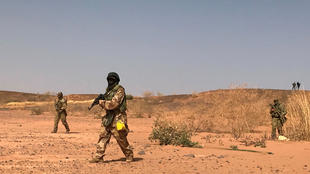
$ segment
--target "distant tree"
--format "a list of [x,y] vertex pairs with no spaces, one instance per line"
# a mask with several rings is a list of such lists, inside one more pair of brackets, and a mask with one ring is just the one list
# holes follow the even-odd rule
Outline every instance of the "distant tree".
[[144,93],[143,91],[143,97],[149,97],[154,96],[153,92],[149,91],[145,91]]
[[163,96],[163,93],[159,92],[157,92],[157,96]]
[[133,95],[129,94],[127,94],[126,97],[127,100],[132,100],[134,98]]

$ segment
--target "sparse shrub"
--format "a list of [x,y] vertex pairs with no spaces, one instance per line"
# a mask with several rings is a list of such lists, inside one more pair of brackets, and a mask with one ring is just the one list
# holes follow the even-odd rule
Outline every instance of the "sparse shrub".
[[245,146],[249,146],[254,145],[254,147],[256,147],[260,146],[262,148],[266,148],[266,141],[267,137],[265,133],[265,136],[261,136],[260,138],[254,138],[251,136],[246,136],[245,139],[241,140],[240,142],[244,143]]
[[260,146],[262,148],[266,148],[266,139],[264,138],[258,138],[260,139],[255,139],[254,147]]
[[211,140],[212,136],[210,135],[208,135],[204,137],[207,143],[211,143]]
[[43,113],[41,109],[42,108],[36,107],[32,108],[31,109],[31,115],[41,115]]
[[233,150],[239,150],[237,145],[232,145],[229,147]]
[[245,124],[240,121],[242,120],[237,120],[233,122],[232,121],[231,130],[231,134],[234,139],[238,140],[238,139],[243,137],[246,132]]
[[137,113],[136,115],[135,113],[135,118],[143,118],[143,115],[141,113]]
[[287,106],[288,113],[287,115],[288,121],[284,124],[285,132],[290,139],[297,140],[303,140],[310,141],[310,108],[309,95],[306,94],[305,91],[295,91],[291,97],[289,98]]
[[196,142],[192,142],[191,139],[192,134],[193,134],[188,127],[184,124],[175,124],[166,120],[161,120],[157,119],[154,123],[154,126],[149,138],[151,140],[159,140],[161,146],[162,145],[170,145],[168,144],[174,145],[188,147],[199,147],[198,143]]
[[157,92],[157,96],[163,96],[163,93],[159,92]]
[[43,95],[52,96],[50,95],[54,96],[58,93],[56,92],[46,91],[48,92],[44,92]]
[[133,95],[128,94],[127,96],[126,94],[126,99],[129,100],[133,100],[134,99]]
[[145,91],[144,93],[143,91],[143,97],[149,97],[154,96],[153,92],[149,91]]
[[195,91],[193,92],[192,93],[192,97],[194,98],[198,97],[198,93]]
[[231,133],[233,137],[233,138],[237,140],[243,136],[244,132],[241,128],[237,127],[238,128],[233,127],[231,131]]
[[153,114],[153,106],[152,104],[147,102],[146,100],[142,99],[136,99],[138,100],[130,101],[128,103],[128,110],[132,111],[134,116],[136,116],[138,119],[141,115],[142,118],[144,115],[149,115],[149,116]]
[[243,89],[248,88],[248,84],[246,83],[241,83],[241,84],[234,82],[233,82],[229,85],[229,89]]

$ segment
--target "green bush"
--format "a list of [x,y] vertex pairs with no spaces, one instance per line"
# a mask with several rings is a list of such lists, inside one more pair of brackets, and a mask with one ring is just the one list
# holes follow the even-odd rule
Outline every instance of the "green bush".
[[133,95],[128,94],[127,96],[126,94],[126,99],[129,100],[133,100],[134,99]]
[[156,121],[155,119],[154,126],[152,132],[149,137],[149,139],[153,141],[155,140],[159,140],[161,146],[162,145],[174,145],[188,147],[200,147],[197,142],[193,142],[191,141],[191,137],[193,133],[185,124],[174,124],[170,122],[157,119]]

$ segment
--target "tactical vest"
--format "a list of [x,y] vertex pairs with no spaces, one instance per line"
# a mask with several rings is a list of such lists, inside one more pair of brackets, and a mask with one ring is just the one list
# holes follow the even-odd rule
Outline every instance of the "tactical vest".
[[57,112],[60,113],[64,113],[67,117],[67,114],[66,109],[62,110],[60,109],[64,106],[63,105],[67,103],[67,99],[65,98],[60,99],[59,101],[58,97],[55,101],[55,107]]
[[[112,110],[107,110],[106,112],[105,121],[103,121],[103,125],[105,126],[109,126],[113,121],[114,117],[117,112],[125,112],[127,110],[126,99],[126,94],[124,94],[124,97],[121,103],[116,109]],[[117,85],[111,90],[106,92],[104,95],[106,101],[111,101],[114,96],[117,92],[120,87],[122,87],[121,85]]]
[[[108,100],[112,100],[112,99],[116,93],[117,93],[118,89],[122,87],[121,85],[116,85],[113,89],[109,91],[104,94],[105,100],[110,101]],[[125,112],[127,110],[126,99],[126,94],[124,94],[124,96],[123,100],[117,109],[121,110],[119,111],[121,112]]]
[[272,117],[277,118],[279,118],[283,116],[284,114],[284,113],[283,109],[281,105],[273,105],[272,108],[272,112],[271,113]]
[[65,99],[63,97],[62,99],[58,100],[60,99],[56,99],[55,104],[56,102],[55,107],[56,105],[56,109],[61,109],[64,103],[65,103]]

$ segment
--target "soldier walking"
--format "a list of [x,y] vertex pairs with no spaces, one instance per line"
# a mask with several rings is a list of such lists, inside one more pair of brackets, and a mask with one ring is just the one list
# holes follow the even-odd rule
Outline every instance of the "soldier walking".
[[301,83],[299,82],[297,82],[297,88],[299,91]]
[[57,94],[57,98],[55,100],[54,104],[56,111],[56,115],[54,121],[54,128],[52,132],[50,133],[56,133],[58,129],[58,124],[60,119],[63,125],[64,125],[66,129],[66,133],[69,133],[70,131],[69,126],[66,120],[67,113],[66,108],[67,110],[67,99],[64,97],[62,92],[58,92]]
[[292,85],[292,90],[296,90],[296,82],[293,82]]
[[99,104],[106,112],[105,116],[102,119],[101,130],[96,148],[96,153],[94,158],[88,162],[92,163],[96,163],[105,161],[103,159],[107,145],[109,142],[112,135],[116,140],[126,158],[126,161],[129,162],[133,161],[133,152],[131,148],[127,139],[127,135],[129,131],[127,123],[127,119],[126,110],[127,109],[126,102],[126,97],[125,90],[119,83],[120,79],[118,74],[114,72],[110,72],[107,77],[108,86],[104,95],[104,100],[99,100]]
[[270,104],[271,108],[270,110],[270,114],[272,118],[272,130],[271,137],[272,139],[276,139],[276,130],[278,130],[278,134],[282,136],[283,136],[283,130],[282,128],[284,123],[286,122],[287,118],[284,116],[288,113],[287,112],[284,105],[280,103],[278,99],[275,99],[274,102],[274,104]]

